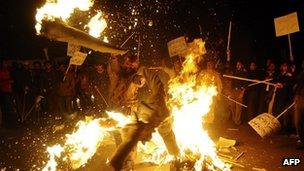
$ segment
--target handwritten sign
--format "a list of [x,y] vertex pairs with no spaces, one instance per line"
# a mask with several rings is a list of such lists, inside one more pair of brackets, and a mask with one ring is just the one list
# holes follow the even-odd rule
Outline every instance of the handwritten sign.
[[68,42],[67,55],[67,56],[71,56],[71,58],[74,54],[74,53],[79,51],[81,47],[81,46],[75,44],[69,43]]
[[186,41],[184,36],[182,36],[170,41],[170,42],[167,43],[169,54],[170,57],[177,56],[175,55],[180,55],[186,52],[187,52],[188,48]]
[[73,56],[71,57],[70,61],[70,65],[82,65],[86,58],[87,54],[83,53],[78,51],[79,52],[75,52]]
[[279,121],[272,115],[267,113],[264,113],[260,115],[251,120],[248,124],[259,134],[262,138],[267,136],[279,130],[281,126]]
[[297,14],[297,12],[296,12],[280,17],[274,19],[275,29],[276,35],[277,37],[293,33],[300,31],[299,26]]

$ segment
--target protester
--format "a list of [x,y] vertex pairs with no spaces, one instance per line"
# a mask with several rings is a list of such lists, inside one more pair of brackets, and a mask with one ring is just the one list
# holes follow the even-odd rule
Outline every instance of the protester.
[[1,61],[0,76],[0,103],[2,119],[3,123],[2,124],[4,128],[15,128],[17,125],[17,116],[13,106],[12,99],[12,86],[13,80],[11,77],[11,72],[9,67],[9,63],[7,60],[3,60]]
[[76,92],[75,91],[75,87],[76,81],[74,75],[74,71],[72,65],[69,69],[68,72],[66,72],[67,68],[65,64],[60,64],[59,69],[59,75],[60,81],[58,87],[58,95],[59,109],[60,113],[66,116],[70,115],[73,111],[72,105],[73,97],[75,97]]
[[[288,66],[287,62],[283,62],[280,66],[280,72],[278,76],[276,77],[275,82],[279,85],[276,91],[276,94],[274,100],[273,113],[275,116],[281,113],[284,109],[290,105],[293,98],[292,88],[293,82],[292,78],[292,74],[288,72]],[[291,130],[291,126],[292,124],[290,114],[289,116],[288,114],[283,116],[283,128],[290,132]]]
[[[243,99],[244,93],[246,86],[246,82],[238,80],[233,80],[232,83],[232,98],[240,103],[243,103]],[[232,118],[233,122],[237,125],[240,125],[242,122],[242,106],[239,105],[234,102],[230,102],[231,104]],[[241,61],[237,61],[235,71],[234,70],[233,76],[247,78],[247,73],[242,62]]]
[[[77,83],[76,86],[76,88],[78,92],[80,100],[80,106],[82,110],[86,111],[92,107],[92,101],[90,89],[90,77],[88,69],[89,68],[85,65],[83,65],[80,70]],[[76,103],[78,103],[77,100]]]
[[44,64],[44,68],[43,77],[44,75],[43,82],[43,90],[45,94],[45,109],[49,114],[53,114],[59,111],[58,102],[58,96],[57,91],[59,82],[59,78],[57,73],[54,68],[51,62],[50,61],[46,61]]
[[94,103],[93,101],[94,107],[95,109],[100,112],[104,110],[107,106],[108,107],[109,100],[108,95],[109,97],[108,91],[109,93],[109,77],[106,69],[106,65],[103,63],[99,61],[98,60],[95,64],[94,62],[94,67],[90,74],[90,87],[92,94],[94,98]]
[[[259,99],[260,92],[261,86],[260,84],[249,84],[246,88],[245,92],[245,96],[247,108],[247,121],[249,121],[259,114],[258,107],[259,109],[259,103],[257,103]],[[261,80],[261,74],[257,68],[257,66],[255,62],[250,62],[250,64],[248,72],[248,78],[250,79]]]

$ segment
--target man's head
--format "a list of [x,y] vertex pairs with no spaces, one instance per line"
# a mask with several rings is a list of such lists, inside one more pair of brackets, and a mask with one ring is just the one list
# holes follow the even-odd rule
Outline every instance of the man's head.
[[288,70],[288,64],[285,62],[281,64],[280,69],[281,73],[286,73]]
[[10,62],[7,60],[5,59],[1,61],[1,69],[8,69],[10,65]]
[[241,61],[237,61],[236,66],[236,70],[240,71],[241,70],[243,69],[243,63]]
[[127,55],[129,56],[125,56],[124,59],[123,66],[121,67],[131,70],[137,70],[139,67],[139,60],[137,56],[133,55]]
[[100,74],[104,72],[106,70],[105,66],[101,63],[95,63],[94,66],[95,71]]
[[249,67],[250,71],[255,71],[257,67],[255,62],[251,62]]
[[41,68],[41,63],[39,61],[35,61],[33,64],[33,68],[36,70],[40,70]]
[[275,65],[272,61],[269,65],[267,70],[270,71],[275,71]]

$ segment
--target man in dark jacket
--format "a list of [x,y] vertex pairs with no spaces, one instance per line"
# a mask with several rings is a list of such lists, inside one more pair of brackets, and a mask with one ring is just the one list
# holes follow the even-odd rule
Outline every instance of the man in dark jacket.
[[[118,147],[116,152],[110,161],[111,165],[117,170],[122,169],[125,161],[129,156],[130,159],[130,154],[136,146],[138,141],[148,141],[156,127],[162,137],[170,154],[177,156],[179,152],[175,139],[175,137],[169,119],[168,120],[170,114],[165,102],[165,98],[164,83],[162,83],[157,71],[148,69],[144,67],[139,68],[139,62],[137,58],[133,56],[130,57],[125,57],[124,65],[120,66],[117,57],[111,57],[110,65],[108,69],[111,83],[110,92],[110,96],[117,100],[111,102],[118,107],[123,105],[122,109],[134,118],[134,123],[125,126],[121,133],[123,142]],[[148,98],[142,102],[138,102],[136,96],[138,88],[142,87],[145,83],[150,91]]]

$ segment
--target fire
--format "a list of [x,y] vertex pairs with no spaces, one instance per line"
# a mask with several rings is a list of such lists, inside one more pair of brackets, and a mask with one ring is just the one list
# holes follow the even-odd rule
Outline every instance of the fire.
[[40,34],[41,26],[43,20],[50,20],[59,19],[65,22],[69,19],[71,15],[75,10],[76,9],[78,9],[82,11],[87,11],[93,6],[94,2],[94,0],[47,0],[43,7],[37,9],[37,13],[35,17],[37,22],[35,26],[35,27],[37,34]]
[[195,162],[195,170],[202,170],[203,164],[208,163],[204,166],[213,169],[218,168],[222,170],[229,170],[228,166],[217,157],[215,145],[208,135],[207,131],[203,129],[203,118],[209,111],[212,104],[213,97],[217,95],[216,87],[208,77],[199,73],[198,64],[202,55],[206,53],[204,46],[204,42],[200,40],[195,40],[193,46],[198,48],[191,49],[183,64],[183,68],[180,74],[169,82],[169,93],[171,96],[168,102],[171,110],[174,121],[173,122],[173,129],[181,152],[180,156],[181,160],[190,160]]
[[107,22],[106,22],[105,18],[102,17],[102,12],[100,11],[98,11],[96,15],[93,17],[91,19],[87,25],[84,27],[88,27],[89,29],[89,34],[94,37],[96,38],[100,37],[101,34],[107,26]]
[[79,121],[76,125],[76,130],[71,134],[67,134],[65,142],[63,145],[57,144],[51,147],[46,148],[49,155],[49,159],[46,165],[42,170],[49,171],[47,170],[55,171],[58,164],[57,165],[56,159],[62,162],[68,161],[69,166],[74,169],[80,168],[81,166],[85,165],[90,158],[95,154],[97,149],[99,148],[101,144],[106,138],[110,137],[109,131],[123,127],[127,124],[133,122],[130,118],[123,115],[123,114],[116,112],[107,112],[109,118],[115,121],[115,125],[107,125],[102,123],[107,122],[106,118],[96,118],[98,119],[86,118],[85,120]]
[[47,150],[48,154],[49,152],[49,158],[50,158],[47,164],[42,170],[45,171],[54,171],[56,170],[57,164],[55,157],[60,157],[63,150],[63,148],[59,145],[55,145],[51,147],[48,147]]
[[165,145],[162,138],[159,133],[153,133],[152,135],[152,139],[144,144],[143,145],[140,141],[138,144],[137,152],[138,152],[140,157],[143,162],[154,163],[159,165],[167,163],[173,159],[174,157],[172,156],[168,153]]
[[[94,4],[94,0],[47,0],[43,7],[37,9],[37,12],[35,17],[36,19],[36,23],[35,27],[37,34],[40,34],[41,29],[43,20],[53,20],[58,19],[66,23],[71,16],[74,12],[77,9],[81,11],[88,11]],[[89,34],[94,37],[97,38],[101,36],[101,34],[107,26],[107,23],[101,11],[97,11],[96,15],[90,19],[89,23],[85,26],[89,30]]]

